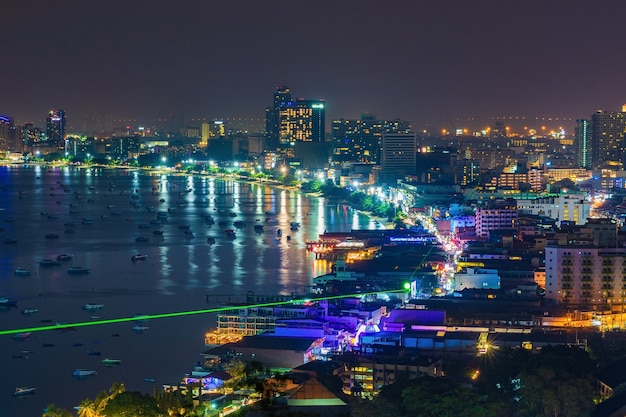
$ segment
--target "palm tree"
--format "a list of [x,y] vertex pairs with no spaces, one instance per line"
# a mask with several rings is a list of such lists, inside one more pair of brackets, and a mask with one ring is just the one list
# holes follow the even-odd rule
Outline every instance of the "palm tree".
[[72,417],[72,414],[68,411],[64,409],[58,407],[53,404],[49,404],[44,410],[43,417]]
[[78,417],[98,417],[98,414],[96,412],[96,407],[95,402],[89,399],[85,399],[80,403],[78,413]]

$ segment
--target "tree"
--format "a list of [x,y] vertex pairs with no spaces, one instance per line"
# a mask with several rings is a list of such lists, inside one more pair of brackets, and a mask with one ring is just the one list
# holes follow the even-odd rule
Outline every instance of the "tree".
[[44,410],[43,414],[41,415],[44,417],[73,417],[72,413],[64,409],[58,407],[53,404],[49,404]]
[[157,417],[161,415],[159,408],[155,399],[149,395],[134,391],[129,393],[125,391],[117,395],[108,402],[104,410],[103,416],[112,417],[133,417],[137,416],[152,417]]
[[95,402],[89,399],[85,399],[80,403],[78,413],[78,417],[98,417],[96,410]]
[[501,406],[497,403],[486,402],[476,390],[460,384],[446,378],[437,378],[426,376],[415,379],[402,393],[402,406],[409,413],[423,417],[495,417],[501,415]]

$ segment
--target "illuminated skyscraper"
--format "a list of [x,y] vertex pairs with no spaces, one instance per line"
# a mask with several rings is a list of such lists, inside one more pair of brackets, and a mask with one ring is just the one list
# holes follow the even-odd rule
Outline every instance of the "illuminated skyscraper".
[[50,111],[46,121],[46,130],[47,138],[50,147],[60,150],[65,150],[66,119],[65,112],[60,109],[57,111]]
[[274,149],[279,146],[280,130],[280,111],[281,107],[292,101],[289,87],[283,86],[278,86],[273,96],[273,102],[272,106],[266,108],[266,138],[268,149]]
[[303,141],[306,142],[324,142],[325,126],[325,104],[323,101],[298,99],[299,100],[287,102],[281,105],[279,113],[279,141],[280,145],[286,145],[295,142]]
[[313,142],[323,142],[325,138],[325,102],[320,100],[292,99],[289,87],[280,86],[274,94],[272,107],[266,107],[266,136],[268,149],[273,149],[277,147],[291,144],[298,141]]
[[23,145],[16,143],[17,136],[15,127],[13,121],[8,117],[4,116],[0,116],[0,151],[19,152],[23,152]]
[[356,120],[337,119],[332,121],[332,132],[334,149],[334,154],[333,158],[338,161],[354,161],[366,163],[380,164],[381,160],[380,156],[382,145],[382,137],[383,133],[403,133],[408,134],[411,130],[411,123],[407,121],[396,119],[390,121],[377,119],[375,115],[367,114],[363,114],[360,119]]
[[593,154],[592,150],[591,131],[590,121],[583,119],[576,119],[575,135],[575,139],[577,163],[578,167],[591,169],[593,167],[592,158]]
[[624,136],[626,127],[624,113],[620,112],[608,112],[600,110],[592,114],[591,121],[592,164],[594,168],[608,164],[613,164],[622,168],[624,164]]

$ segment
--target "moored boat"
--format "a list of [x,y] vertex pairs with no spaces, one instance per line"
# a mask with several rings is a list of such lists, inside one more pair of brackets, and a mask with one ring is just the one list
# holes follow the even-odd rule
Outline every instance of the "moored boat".
[[89,376],[97,374],[98,373],[94,370],[84,369],[77,369],[73,371],[72,376],[81,377]]
[[27,276],[31,275],[31,271],[19,267],[15,269],[14,274],[17,276]]
[[82,306],[82,309],[88,311],[96,311],[101,309],[105,306],[102,304],[87,303]]
[[142,261],[146,259],[148,255],[144,254],[138,254],[131,256],[131,261],[136,262]]
[[80,275],[83,274],[88,274],[90,271],[90,269],[81,267],[71,267],[67,269],[68,274]]
[[40,261],[39,260],[39,265],[43,267],[49,267],[56,266],[60,265],[60,262],[52,259],[44,259]]
[[149,327],[148,326],[136,325],[131,329],[136,332],[143,332],[149,329]]
[[16,306],[17,304],[17,300],[4,297],[0,297],[0,306]]
[[13,396],[21,396],[34,394],[36,390],[36,387],[16,387],[15,392],[14,390]]

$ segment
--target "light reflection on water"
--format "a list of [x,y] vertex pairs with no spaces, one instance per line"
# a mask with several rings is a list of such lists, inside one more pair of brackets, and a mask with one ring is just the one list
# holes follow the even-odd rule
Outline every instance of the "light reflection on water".
[[[0,245],[0,295],[19,299],[19,308],[0,311],[0,329],[38,326],[42,319],[68,323],[87,320],[91,317],[79,308],[86,303],[102,303],[106,307],[98,313],[104,318],[112,318],[209,308],[206,295],[243,294],[250,290],[258,294],[290,293],[310,285],[312,277],[328,271],[329,263],[306,254],[306,242],[327,231],[348,231],[352,228],[367,228],[373,225],[368,218],[345,207],[291,190],[196,176],[175,176],[124,170],[0,166],[0,228],[0,238],[15,237],[17,245]],[[43,407],[52,402],[67,409],[122,380],[129,389],[152,393],[152,386],[142,380],[150,375],[159,383],[176,383],[192,366],[202,348],[203,333],[215,325],[215,317],[196,315],[149,322],[150,330],[140,335],[131,333],[131,324],[84,327],[75,332],[38,332],[22,343],[13,342],[9,336],[0,336],[0,366],[9,377],[0,379],[0,410],[9,415],[39,415]],[[102,369],[98,358],[85,355],[88,349],[124,359],[121,369]],[[72,254],[74,259],[61,267],[45,268],[38,265],[40,259],[53,258],[62,253]],[[74,381],[70,376],[72,369],[93,367],[99,371],[97,377],[81,381]],[[23,400],[9,397],[15,386],[37,386],[37,395]],[[233,219],[245,220],[246,228],[236,231],[237,239],[229,240],[223,230],[233,227]],[[71,276],[65,271],[70,265],[91,268],[91,274],[84,276]],[[29,269],[34,273],[28,277],[15,277],[13,271],[18,267]],[[24,349],[33,350],[32,357],[22,360],[10,359]],[[162,224],[151,224],[159,210],[169,214]],[[134,264],[129,258],[136,253],[148,254],[146,261]],[[18,310],[29,307],[41,310],[37,315],[24,316]],[[263,233],[255,233],[252,226],[258,223],[265,225]],[[212,215],[216,224],[207,225],[203,216]],[[46,233],[59,233],[59,239],[44,239]],[[298,231],[289,230],[292,221],[302,224]],[[194,238],[185,235],[183,225],[189,226]],[[83,218],[94,218],[94,224],[82,225]],[[55,347],[42,349],[42,342],[54,343]],[[148,242],[135,242],[137,236],[148,237]],[[164,231],[162,238],[152,234],[157,229]],[[277,236],[278,228],[283,230],[282,239]]]

